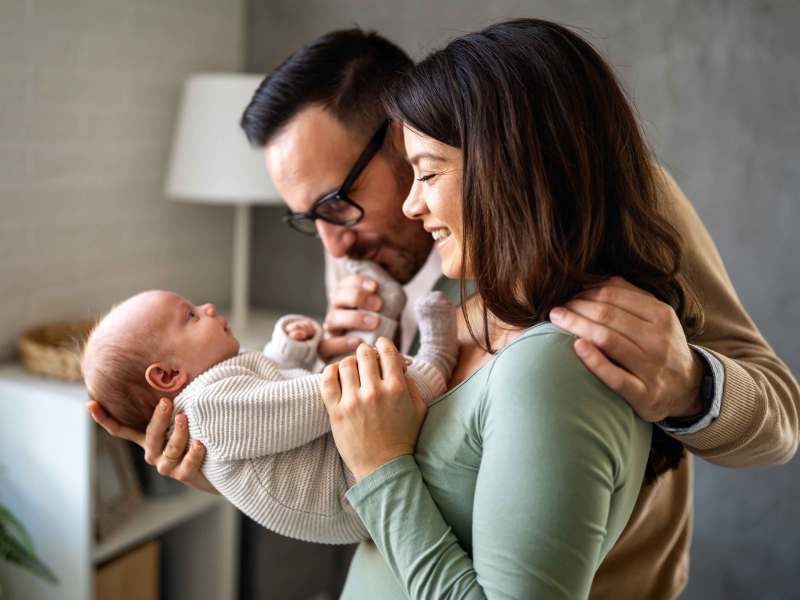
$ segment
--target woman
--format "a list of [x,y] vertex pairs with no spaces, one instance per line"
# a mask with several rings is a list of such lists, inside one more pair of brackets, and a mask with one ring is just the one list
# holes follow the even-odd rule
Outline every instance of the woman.
[[572,350],[574,340],[546,321],[549,311],[599,279],[616,273],[671,305],[689,330],[700,321],[699,309],[679,273],[680,253],[677,232],[660,216],[655,172],[634,115],[608,66],[584,40],[559,25],[537,20],[517,20],[459,38],[408,72],[386,102],[390,116],[404,124],[405,148],[417,177],[403,208],[407,217],[421,220],[436,240],[446,277],[475,280],[476,294],[462,304],[461,355],[448,392],[426,411],[413,389],[407,388],[398,354],[384,339],[376,352],[363,344],[356,356],[325,369],[324,394],[338,448],[358,481],[347,494],[378,547],[363,544],[354,557],[343,598],[585,598],[595,572],[627,522],[643,481],[648,484],[682,457],[682,448],[636,417],[628,405],[590,374]]

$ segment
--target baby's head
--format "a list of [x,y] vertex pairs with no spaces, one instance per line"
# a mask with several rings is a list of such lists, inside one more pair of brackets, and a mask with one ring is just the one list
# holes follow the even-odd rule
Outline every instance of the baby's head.
[[225,319],[217,315],[214,304],[194,305],[179,295],[166,291],[155,290],[140,293],[115,306],[100,320],[87,339],[81,361],[82,372],[91,399],[98,401],[112,416],[122,423],[141,431],[145,428],[159,399],[163,397],[173,398],[193,379],[214,365],[239,354],[239,342],[232,334]]

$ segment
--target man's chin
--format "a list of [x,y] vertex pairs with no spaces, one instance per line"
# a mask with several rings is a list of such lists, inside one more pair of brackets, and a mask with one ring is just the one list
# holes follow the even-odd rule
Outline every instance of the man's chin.
[[416,275],[426,262],[433,245],[433,239],[426,234],[407,246],[400,247],[388,241],[374,241],[369,246],[352,249],[347,257],[360,260],[368,260],[374,262],[380,266],[399,283],[406,284]]
[[425,263],[426,256],[421,260],[415,259],[414,255],[404,252],[399,252],[383,247],[377,250],[368,260],[372,260],[388,272],[391,277],[401,284],[405,285],[415,276]]

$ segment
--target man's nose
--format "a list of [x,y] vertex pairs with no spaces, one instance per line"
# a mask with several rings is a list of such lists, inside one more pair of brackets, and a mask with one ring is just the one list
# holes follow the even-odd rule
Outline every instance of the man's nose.
[[217,309],[213,303],[206,303],[201,307],[203,311],[207,316],[211,317],[215,317],[217,313]]
[[319,219],[316,222],[318,234],[328,254],[336,258],[339,258],[347,255],[347,253],[354,244],[356,240],[356,234],[352,229],[342,226],[328,223]]

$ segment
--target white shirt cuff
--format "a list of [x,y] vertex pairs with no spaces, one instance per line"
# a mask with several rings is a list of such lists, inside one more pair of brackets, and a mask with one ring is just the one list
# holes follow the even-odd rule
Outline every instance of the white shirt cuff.
[[687,427],[671,427],[663,421],[657,422],[656,425],[666,432],[675,435],[683,435],[696,433],[708,427],[712,422],[718,418],[720,414],[725,378],[724,366],[714,355],[701,347],[690,344],[688,345],[706,362],[706,367],[710,370],[713,380],[714,389],[712,402],[708,412],[692,425]]

